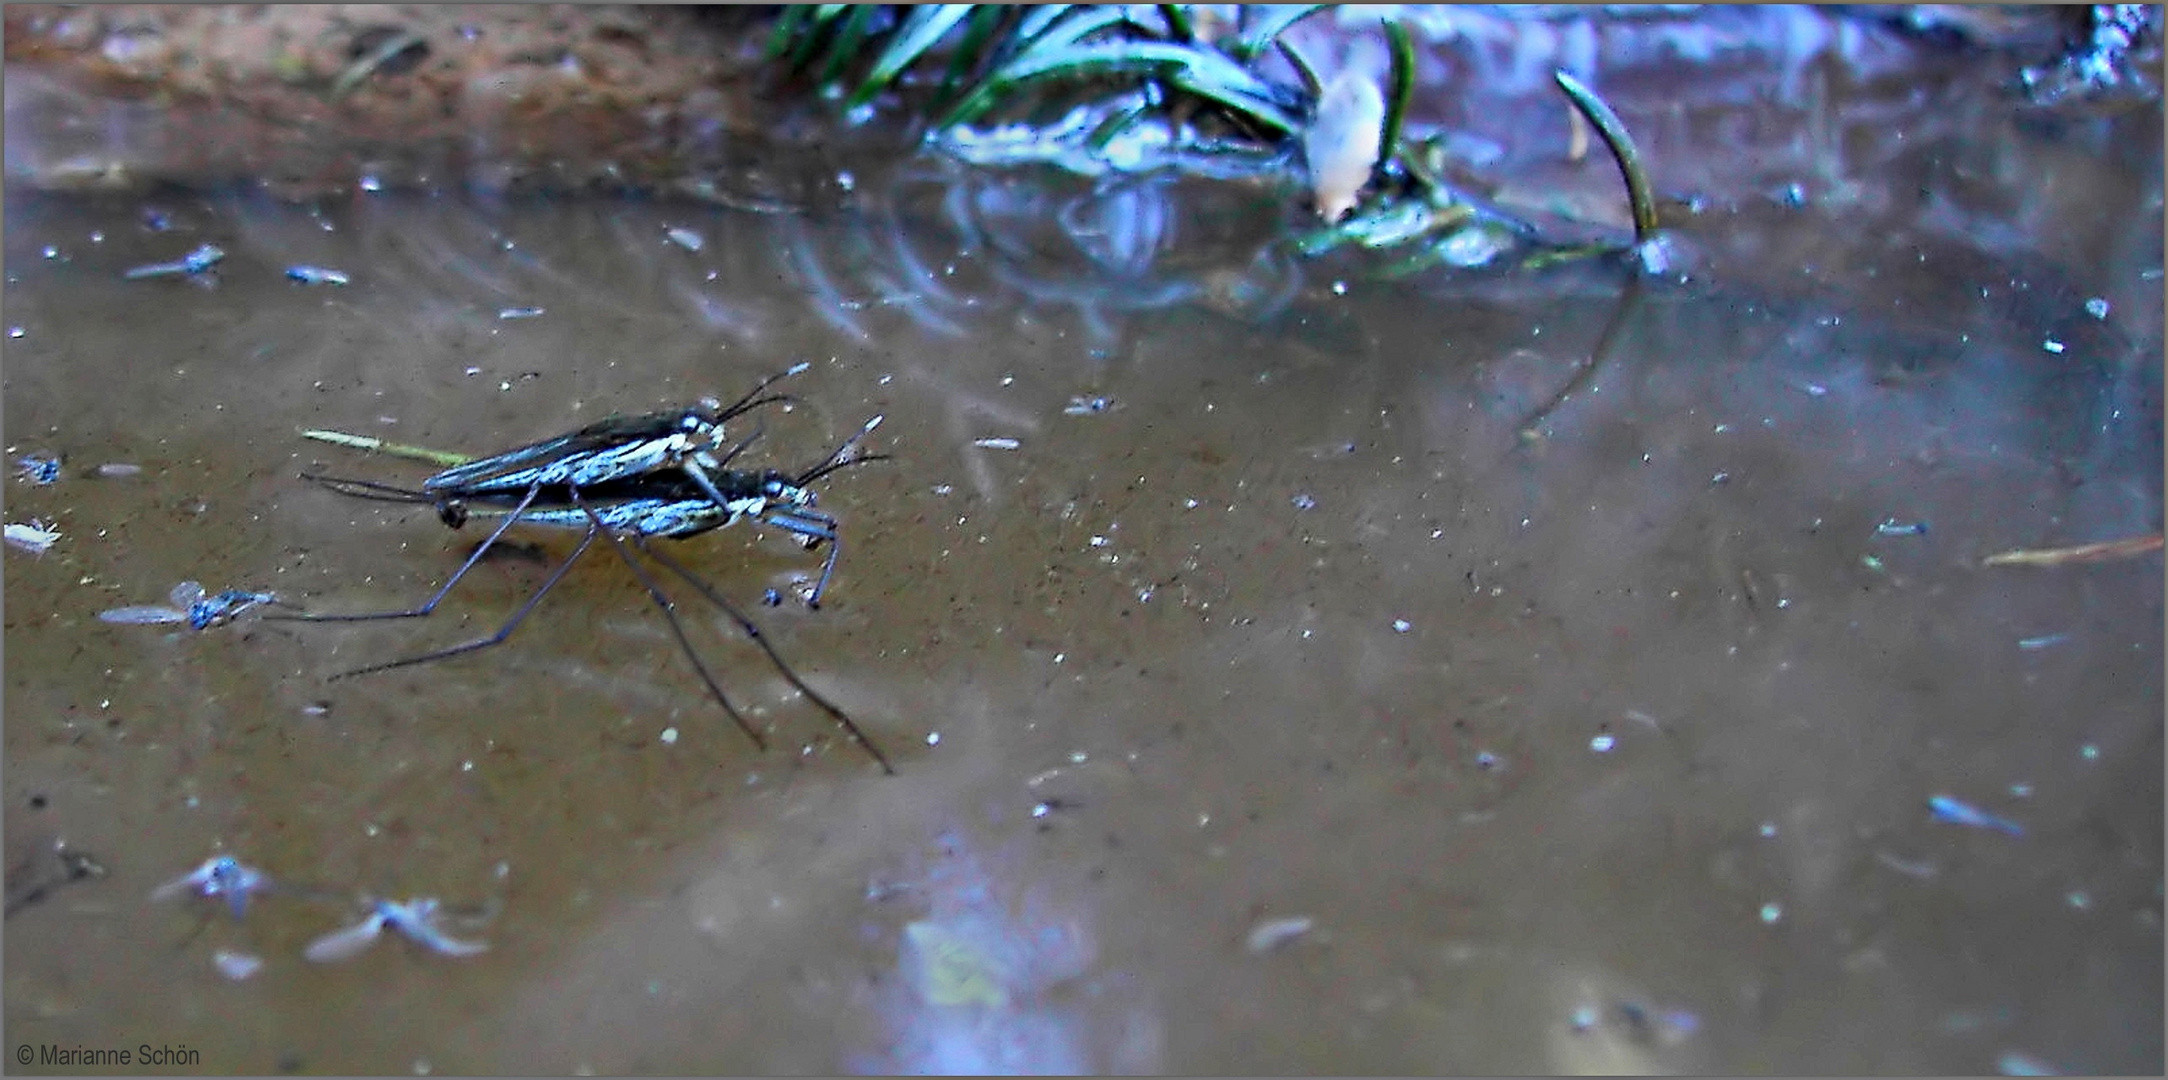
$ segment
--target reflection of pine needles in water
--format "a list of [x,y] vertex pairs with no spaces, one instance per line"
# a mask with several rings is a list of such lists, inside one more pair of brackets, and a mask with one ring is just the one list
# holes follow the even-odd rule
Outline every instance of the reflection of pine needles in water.
[[[1402,135],[1415,84],[1416,46],[1401,19],[1382,21],[1390,59],[1388,88],[1381,93],[1369,75],[1344,67],[1327,79],[1283,34],[1324,5],[1239,5],[1232,9],[1187,5],[1054,5],[1045,7],[822,5],[790,7],[777,18],[768,57],[840,96],[845,110],[861,114],[886,90],[900,89],[932,143],[973,164],[1002,166],[1049,162],[1093,176],[1162,165],[1202,175],[1227,175],[1237,161],[1253,176],[1283,169],[1299,148],[1309,170],[1315,204],[1330,226],[1297,241],[1306,255],[1348,246],[1394,251],[1389,273],[1401,275],[1438,266],[1516,265],[1526,269],[1621,251],[1622,243],[1556,245],[1542,241],[1532,225],[1447,184],[1436,137],[1409,146]],[[1647,172],[1625,126],[1594,90],[1561,71],[1557,84],[1614,155],[1627,188],[1637,245],[1647,240],[1658,224]],[[941,77],[905,90],[903,78],[924,66],[950,41]],[[1261,62],[1269,54],[1283,60],[1295,83],[1267,72]],[[1023,122],[973,129],[999,115],[1031,117]],[[1046,120],[1049,104],[1075,102],[1060,119]]]

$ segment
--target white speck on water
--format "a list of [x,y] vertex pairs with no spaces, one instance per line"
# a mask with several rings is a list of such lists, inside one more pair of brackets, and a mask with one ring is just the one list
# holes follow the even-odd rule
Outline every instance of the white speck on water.
[[2042,344],[2043,350],[2051,354],[2061,354],[2065,352],[2066,346],[2061,341],[2051,338],[2044,340]]
[[44,258],[49,260],[58,259],[60,256],[59,248],[49,245],[42,248],[42,254]]
[[666,746],[675,745],[678,740],[678,730],[674,726],[666,728],[662,731],[659,737],[660,741]]
[[1088,545],[1095,548],[1107,546],[1110,542],[1106,536],[1102,535],[1094,535],[1089,538]]
[[1032,818],[1037,819],[1046,817],[1050,811],[1051,807],[1048,803],[1041,802],[1034,805],[1030,813]]
[[482,373],[482,368],[475,366],[469,366],[464,369],[464,374],[469,377],[475,377]]
[[1394,619],[1391,625],[1394,631],[1398,633],[1409,633],[1412,629],[1412,625],[1408,620],[1402,619]]
[[2097,320],[2104,320],[2110,312],[2110,305],[2108,301],[2099,297],[2088,298],[2084,305],[2085,312]]
[[8,337],[18,339],[23,337],[27,334],[25,328],[19,325],[15,325],[8,328]]
[[1607,734],[1602,734],[1594,737],[1590,743],[1590,749],[1596,753],[1607,753],[1615,748],[1616,740],[1614,736]]
[[668,227],[665,232],[669,241],[691,252],[698,252],[705,246],[705,239],[701,234],[681,227]]
[[1776,823],[1764,821],[1759,827],[1759,834],[1765,838],[1772,838],[1776,836],[1778,831]]
[[2008,791],[2013,797],[2022,798],[2029,798],[2034,792],[2034,786],[2027,782],[2018,782],[2010,784]]
[[2007,1076],[2050,1076],[2059,1075],[2061,1071],[2051,1064],[2038,1058],[2020,1051],[2005,1051],[1998,1056],[1996,1067],[1998,1073]]
[[497,314],[498,320],[506,320],[523,319],[539,317],[545,313],[545,309],[537,306],[511,307],[501,309]]
[[1053,663],[1060,664],[1064,662],[1066,657],[1066,653],[1056,653],[1053,658]]
[[1310,932],[1314,926],[1314,920],[1306,915],[1260,921],[1252,928],[1246,938],[1247,949],[1254,954],[1260,954],[1277,949]]
[[937,746],[941,741],[941,736],[939,732],[929,732],[926,737],[926,743],[930,746]]
[[1088,753],[1081,751],[1074,751],[1069,754],[1069,759],[1072,764],[1080,765],[1086,763],[1089,759]]
[[2080,747],[2080,756],[2087,761],[2094,761],[2098,759],[2100,755],[2099,749],[2095,744],[2087,743]]
[[1772,901],[1760,906],[1759,917],[1764,924],[1774,924],[1781,919],[1783,912],[1782,906],[1778,903]]
[[2066,894],[2065,899],[2069,906],[2076,910],[2082,911],[2090,909],[2091,899],[2087,892],[2080,890],[2072,890]]
[[461,764],[461,772],[472,772],[474,768],[473,760],[469,760],[463,760]]
[[981,448],[1005,450],[1018,450],[1021,444],[1018,439],[1003,437],[986,437],[973,440],[973,445]]
[[1299,493],[1292,497],[1291,502],[1296,509],[1305,511],[1315,508],[1316,502],[1313,497],[1305,493]]
[[1598,1009],[1591,1006],[1584,1005],[1575,1009],[1569,1020],[1572,1029],[1578,1032],[1584,1032],[1590,1030],[1597,1024],[1599,1017]]
[[1331,287],[1334,295],[1345,296],[1347,292],[1347,286],[1345,281],[1335,280]]
[[229,980],[238,981],[246,980],[259,972],[264,965],[262,959],[251,954],[220,948],[213,952],[213,963],[220,974]]
[[372,193],[382,191],[382,182],[374,175],[363,175],[358,182],[361,190]]

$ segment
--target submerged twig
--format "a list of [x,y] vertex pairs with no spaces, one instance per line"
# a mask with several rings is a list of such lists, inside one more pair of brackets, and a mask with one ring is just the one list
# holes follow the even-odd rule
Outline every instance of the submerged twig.
[[2018,549],[1987,556],[1982,561],[1982,566],[2035,566],[2046,567],[2077,563],[2093,563],[2134,556],[2163,549],[2165,536],[2157,534],[2059,548],[2039,549]]
[[1636,243],[1645,242],[1658,226],[1652,190],[1639,152],[1620,118],[1593,90],[1565,71],[1554,71],[1555,80],[1568,97],[1596,129],[1617,161],[1628,195],[1633,217]]

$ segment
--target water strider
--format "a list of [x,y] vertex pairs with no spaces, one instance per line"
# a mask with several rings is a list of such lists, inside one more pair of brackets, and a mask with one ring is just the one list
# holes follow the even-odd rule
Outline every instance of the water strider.
[[389,928],[440,955],[466,957],[487,951],[488,943],[453,939],[441,928],[444,918],[439,901],[434,898],[416,898],[403,903],[380,899],[370,902],[368,914],[358,923],[318,938],[306,947],[303,956],[313,962],[334,962],[350,958],[367,949]]
[[153,901],[165,900],[185,894],[194,894],[209,898],[224,896],[235,918],[243,917],[251,893],[272,891],[272,881],[260,870],[246,865],[231,856],[222,855],[212,857],[190,872],[160,886],[150,894]]
[[[852,452],[883,420],[877,415],[817,464],[795,473],[727,468],[759,434],[747,437],[717,458],[701,439],[720,449],[723,421],[780,397],[760,398],[760,390],[780,376],[771,377],[733,406],[602,422],[575,433],[458,465],[432,476],[419,491],[368,481],[303,474],[340,493],[364,498],[431,505],[446,524],[457,529],[471,516],[499,517],[496,528],[430,598],[413,609],[350,614],[296,614],[271,617],[307,621],[357,621],[428,616],[512,525],[520,523],[585,531],[572,552],[494,634],[438,650],[339,673],[340,678],[434,661],[502,644],[599,537],[604,538],[640,581],[707,688],[756,746],[765,749],[766,741],[729,699],[690,643],[671,601],[645,567],[632,556],[633,548],[673,573],[726,613],[792,685],[834,719],[889,775],[895,770],[846,712],[812,689],[788,665],[749,616],[680,562],[646,543],[651,537],[688,538],[750,518],[794,533],[809,547],[826,542],[831,550],[807,602],[815,607],[834,570],[841,543],[835,518],[817,509],[813,483],[845,467],[884,457]],[[352,446],[369,441],[319,431],[310,435]],[[660,421],[672,416],[696,418],[669,431]],[[615,432],[618,442],[603,441],[602,432]],[[440,462],[452,456],[419,451]]]

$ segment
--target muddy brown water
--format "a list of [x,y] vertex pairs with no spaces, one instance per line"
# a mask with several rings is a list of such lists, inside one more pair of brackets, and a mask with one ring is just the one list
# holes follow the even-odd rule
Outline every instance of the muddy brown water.
[[[7,521],[49,520],[63,535],[48,553],[6,552],[6,813],[10,894],[57,869],[56,840],[106,871],[26,902],[6,920],[5,1023],[16,1046],[189,1051],[178,1072],[1478,1071],[1981,1072],[2029,1060],[2075,1071],[2156,1072],[2162,1063],[2162,582],[2159,556],[2059,569],[1981,568],[1984,555],[2161,529],[2159,114],[2110,124],[2107,141],[2044,133],[1982,105],[1962,143],[1923,109],[1873,121],[1944,144],[1852,177],[1851,205],[1788,207],[1744,193],[1689,226],[1691,274],[1639,283],[1609,264],[1512,277],[1374,280],[1354,258],[1296,262],[1271,242],[1296,216],[1281,193],[1154,181],[1106,189],[1037,174],[994,180],[923,162],[864,164],[849,199],[791,216],[653,201],[501,199],[386,191],[300,204],[239,192],[7,197],[5,432],[10,454],[63,454],[60,483],[6,482]],[[846,542],[828,604],[757,603],[818,569],[787,537],[740,525],[671,548],[752,612],[796,669],[853,713],[898,765],[884,778],[714,613],[679,595],[697,646],[773,743],[759,753],[713,704],[624,565],[595,550],[502,648],[339,682],[327,675],[492,630],[572,546],[554,533],[479,567],[431,619],[350,627],[242,619],[204,632],[100,622],[100,610],[160,602],[177,581],[272,591],[313,611],[381,610],[428,596],[482,534],[447,531],[426,509],[347,500],[298,479],[305,468],[414,484],[429,467],[300,441],[317,426],[472,453],[743,387],[799,359],[801,408],[770,413],[757,456],[803,466],[878,413],[874,462],[820,484]],[[441,958],[394,936],[342,964],[304,962],[307,942],[356,919],[362,892],[480,909],[484,956]],[[235,919],[209,900],[151,904],[150,890],[222,850],[289,884]],[[216,288],[120,275],[209,239],[228,250]],[[2020,823],[2023,836],[1933,821],[1936,794]],[[346,270],[350,285],[307,288],[280,276],[296,262]],[[219,949],[262,958],[252,979],[221,977]]]

